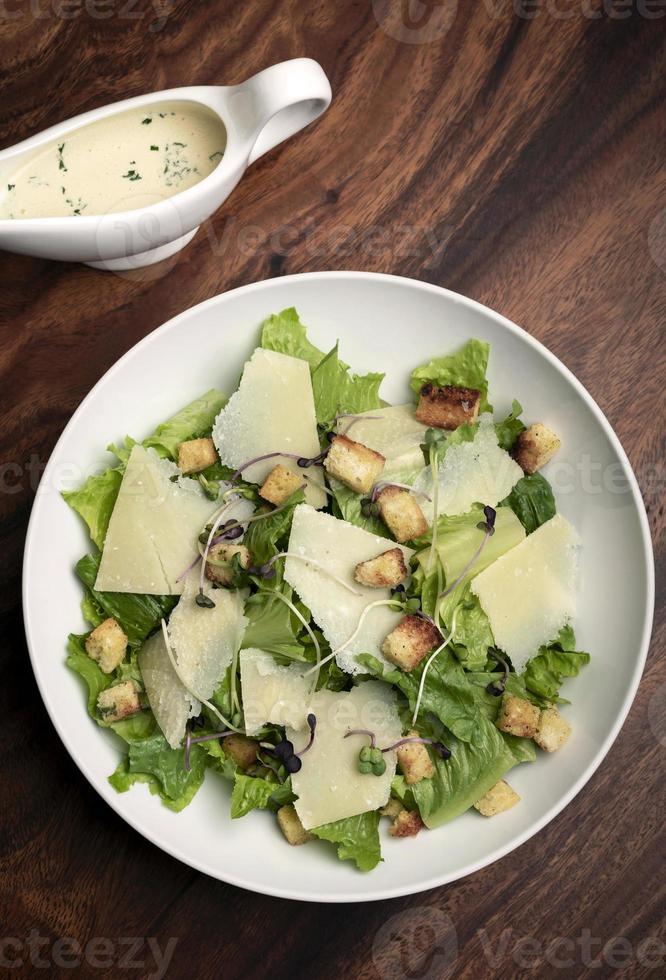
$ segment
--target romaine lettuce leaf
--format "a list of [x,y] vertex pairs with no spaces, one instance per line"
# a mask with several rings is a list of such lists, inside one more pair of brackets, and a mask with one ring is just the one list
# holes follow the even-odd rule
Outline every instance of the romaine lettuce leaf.
[[295,309],[291,308],[269,317],[261,326],[261,347],[306,360],[310,365],[317,422],[324,427],[341,413],[357,414],[380,406],[379,389],[384,374],[371,373],[363,376],[351,374],[347,365],[338,358],[338,344],[326,354],[311,344],[307,337],[306,328],[301,322]]
[[565,678],[577,676],[582,668],[590,662],[590,654],[574,650],[575,639],[571,627],[565,625],[556,642],[548,646],[541,647],[538,654],[527,664],[524,673],[525,684],[529,691],[548,701],[554,701],[558,698],[560,686]]
[[522,478],[517,482],[509,495],[502,503],[508,505],[514,512],[520,520],[528,535],[556,514],[556,506],[552,490],[547,480],[539,472]]
[[381,852],[379,836],[379,811],[370,811],[362,814],[333,822],[313,829],[312,833],[320,839],[329,841],[337,845],[337,853],[340,860],[353,860],[359,870],[367,872],[375,868],[381,860]]
[[169,596],[157,596],[126,593],[98,592],[94,590],[100,559],[99,555],[86,555],[77,563],[76,573],[88,590],[88,602],[95,602],[93,608],[102,609],[106,617],[113,617],[123,629],[131,646],[138,647],[177,603],[179,597]]
[[165,422],[159,425],[153,434],[143,441],[142,445],[146,448],[154,448],[160,456],[167,456],[173,460],[177,459],[178,446],[183,442],[210,435],[214,421],[226,402],[225,396],[218,390],[212,389],[187,405]]
[[512,403],[512,409],[509,415],[505,419],[495,425],[499,446],[507,451],[511,450],[518,436],[526,427],[519,417],[522,412],[522,407],[518,401],[514,399]]
[[273,792],[278,788],[276,784],[262,778],[253,777],[237,772],[235,777],[231,800],[231,818],[236,819],[244,816],[252,810],[257,808],[266,809],[269,805],[269,801]]
[[122,480],[122,471],[124,467],[116,467],[107,470],[100,474],[89,477],[80,489],[72,491],[63,491],[62,496],[69,506],[79,514],[88,526],[90,536],[95,545],[101,550],[103,546],[110,519],[118,494]]
[[180,811],[190,802],[203,782],[208,755],[198,744],[191,746],[190,755],[190,771],[184,768],[184,748],[172,749],[156,726],[151,734],[138,736],[126,730],[124,737],[130,742],[128,755],[109,778],[111,785],[119,792],[125,792],[136,782],[147,783],[151,791],[158,794],[166,806],[175,811]]
[[488,343],[472,338],[454,354],[445,355],[415,369],[411,376],[411,388],[418,395],[424,383],[431,382],[438,386],[450,385],[474,388],[481,392],[480,412],[493,410],[488,401],[488,385],[486,377],[490,347]]
[[113,679],[111,675],[103,674],[97,663],[88,656],[85,649],[85,636],[70,634],[68,638],[67,651],[67,666],[80,676],[84,681],[87,687],[87,705],[89,714],[96,719],[96,705],[99,694],[111,684]]

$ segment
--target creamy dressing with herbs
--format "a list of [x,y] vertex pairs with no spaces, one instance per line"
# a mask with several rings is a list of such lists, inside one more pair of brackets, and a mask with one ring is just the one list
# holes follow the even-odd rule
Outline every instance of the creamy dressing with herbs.
[[181,101],[126,111],[89,124],[40,149],[5,179],[0,187],[0,218],[19,219],[42,217],[96,215],[137,209],[170,197],[194,185],[210,174],[222,160],[226,144],[226,132],[223,122],[213,111],[198,103]]

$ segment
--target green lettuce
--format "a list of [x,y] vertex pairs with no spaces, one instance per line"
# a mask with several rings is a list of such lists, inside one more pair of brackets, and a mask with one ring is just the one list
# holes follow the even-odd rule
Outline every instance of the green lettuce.
[[266,809],[269,805],[270,799],[277,786],[266,779],[248,776],[237,772],[235,777],[231,800],[231,818],[236,819],[244,816],[252,810],[257,808]]
[[478,712],[476,736],[471,743],[453,739],[447,742],[452,753],[450,759],[435,758],[435,775],[429,779],[423,779],[412,787],[413,795],[424,823],[431,829],[455,818],[467,810],[478,800],[515,765],[519,762],[534,758],[534,751],[523,745],[526,740],[517,740],[522,744],[514,747],[514,742],[505,738],[483,713]]
[[338,343],[326,355],[309,342],[305,326],[301,322],[295,309],[290,308],[269,317],[261,326],[261,347],[306,360],[311,370],[314,400],[317,422],[324,427],[331,423],[334,418],[341,413],[356,414],[380,407],[379,388],[383,379],[384,374],[370,373],[363,376],[351,374],[348,366],[338,358]]
[[390,533],[382,520],[378,517],[365,517],[361,511],[363,497],[335,479],[329,479],[335,497],[333,509],[334,515],[339,517],[346,521],[364,529],[375,535],[388,538]]
[[153,434],[143,441],[142,445],[146,448],[153,448],[162,456],[167,456],[173,460],[177,459],[178,447],[181,443],[193,439],[204,437],[210,434],[215,419],[226,403],[226,398],[219,390],[212,389],[190,403],[165,422],[158,426]]
[[340,860],[353,860],[358,869],[365,872],[373,870],[381,860],[381,852],[379,836],[379,812],[371,811],[359,815],[329,823],[313,829],[312,833],[319,838],[337,844],[337,855]]
[[63,491],[62,496],[71,508],[82,517],[88,527],[91,539],[98,548],[102,549],[111,516],[118,494],[122,480],[122,474],[124,467],[115,467],[107,470],[100,474],[89,477],[80,489],[72,491]]
[[518,481],[509,495],[502,503],[508,505],[518,517],[528,534],[532,532],[555,515],[556,507],[553,493],[549,483],[539,472],[523,477]]
[[129,729],[119,730],[117,726],[113,726],[119,735],[124,731],[123,737],[129,742],[129,753],[109,778],[111,785],[119,792],[125,792],[136,782],[147,783],[151,792],[159,795],[166,806],[175,811],[179,811],[189,804],[203,782],[208,756],[199,744],[192,745],[190,751],[190,771],[184,768],[184,748],[172,749],[156,726],[153,719],[154,730],[149,734],[133,732]]
[[94,588],[100,561],[100,555],[87,555],[77,563],[76,573],[88,590],[84,602],[89,604],[84,608],[101,610],[106,617],[113,617],[123,629],[131,646],[138,647],[159,624],[162,618],[166,617],[177,602],[178,597],[145,595],[126,593],[98,592]]
[[68,638],[66,663],[68,667],[80,676],[87,686],[87,705],[89,714],[96,719],[96,705],[99,694],[112,683],[112,677],[102,672],[97,663],[88,656],[85,649],[85,636],[70,634]]
[[[427,673],[420,705],[420,713],[430,712],[436,716],[447,729],[463,742],[472,742],[476,739],[479,714],[473,691],[460,664],[447,647],[433,660]],[[383,665],[371,655],[363,654],[357,658],[372,674],[397,687],[408,699],[410,713],[414,709],[426,660],[409,673],[396,669],[385,672]]]
[[472,388],[481,391],[481,401],[480,410],[484,412],[493,410],[488,401],[487,371],[490,347],[488,343],[472,338],[454,354],[445,355],[415,369],[411,376],[411,388],[418,395],[424,383],[431,382],[438,386],[450,385]]
[[287,545],[294,511],[297,505],[304,502],[305,498],[303,490],[297,490],[290,498],[284,509],[280,510],[261,520],[249,524],[243,542],[251,553],[253,565],[262,565],[275,555],[281,545]]
[[524,431],[526,427],[519,417],[522,412],[522,407],[517,400],[513,400],[511,413],[501,422],[495,424],[495,429],[500,447],[508,451],[512,449],[515,442],[520,433]]
[[571,626],[564,626],[556,642],[548,646],[541,647],[538,654],[528,662],[524,672],[524,678],[527,689],[543,699],[551,702],[557,700],[562,683],[565,678],[577,676],[582,668],[590,662],[590,653],[575,651],[575,638]]

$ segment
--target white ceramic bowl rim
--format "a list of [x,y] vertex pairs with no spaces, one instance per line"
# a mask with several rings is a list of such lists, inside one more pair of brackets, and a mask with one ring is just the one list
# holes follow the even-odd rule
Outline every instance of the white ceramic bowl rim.
[[[356,879],[357,888],[350,887],[349,892],[317,895],[317,900],[325,902],[353,902],[389,899],[437,887],[469,875],[501,858],[529,839],[557,816],[590,779],[610,749],[624,722],[636,693],[647,655],[651,633],[654,603],[654,564],[649,526],[638,484],[628,459],[615,433],[599,407],[576,377],[543,345],[516,324],[480,303],[441,287],[413,279],[378,273],[335,271],[307,273],[280,277],[279,282],[283,284],[301,280],[368,279],[379,282],[408,284],[417,289],[448,296],[450,300],[483,314],[539,352],[552,368],[566,379],[589,408],[609,441],[623,468],[640,524],[647,587],[642,631],[636,645],[637,655],[632,675],[621,706],[607,735],[590,764],[554,805],[525,831],[515,835],[483,859],[463,866],[455,875],[434,875],[409,888],[402,886],[378,890],[364,888],[364,876]],[[37,545],[33,532],[39,500],[37,496],[31,515],[26,538],[22,588],[26,637],[32,665],[41,695],[54,727],[74,761],[90,783],[120,816],[150,841],[184,863],[206,874],[215,874],[203,862],[195,860],[178,847],[166,844],[144,823],[125,812],[121,797],[112,791],[104,792],[100,784],[107,780],[78,760],[76,743],[66,733],[50,693],[42,683],[30,621],[28,616],[31,556]],[[146,336],[120,358],[101,378],[79,405],[57,442],[42,477],[42,483],[48,482],[59,447],[99,389],[112,383],[125,361],[137,351],[152,344],[165,333],[174,329],[184,318],[218,302],[220,298],[270,288],[276,280],[269,279],[243,286],[211,298],[181,313]],[[311,901],[311,894],[290,886],[250,886],[240,877],[226,872],[217,876],[228,883],[272,896]]]

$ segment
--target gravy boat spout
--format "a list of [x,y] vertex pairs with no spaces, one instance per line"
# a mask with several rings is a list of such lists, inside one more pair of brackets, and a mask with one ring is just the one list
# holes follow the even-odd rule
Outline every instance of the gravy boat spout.
[[[107,270],[126,270],[149,265],[173,255],[192,239],[201,223],[225,201],[251,163],[319,117],[331,102],[331,87],[321,66],[311,59],[300,58],[274,65],[235,86],[200,86],[171,89],[125,100],[79,115],[0,152],[0,248],[22,254],[63,261],[78,261]],[[184,127],[182,138],[176,127]]]

